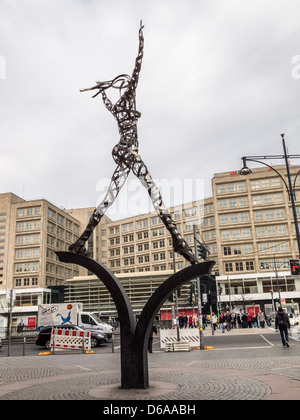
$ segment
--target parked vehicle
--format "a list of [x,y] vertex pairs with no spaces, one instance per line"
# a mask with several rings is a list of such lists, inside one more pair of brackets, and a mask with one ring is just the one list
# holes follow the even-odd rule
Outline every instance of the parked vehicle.
[[40,331],[43,327],[57,325],[76,325],[81,328],[106,334],[107,338],[110,339],[113,333],[113,327],[107,323],[103,322],[93,313],[81,311],[83,307],[82,303],[58,303],[56,304],[40,304],[38,307],[38,322],[37,331]]
[[[50,345],[51,335],[52,328],[60,328],[66,329],[83,331],[83,329],[75,325],[69,324],[67,325],[60,325],[48,326],[41,329],[36,339],[36,340],[35,344],[39,346],[43,346],[47,348],[48,349],[50,349]],[[92,348],[98,346],[99,346],[103,343],[107,342],[107,338],[105,335],[100,332],[91,332],[91,346]]]

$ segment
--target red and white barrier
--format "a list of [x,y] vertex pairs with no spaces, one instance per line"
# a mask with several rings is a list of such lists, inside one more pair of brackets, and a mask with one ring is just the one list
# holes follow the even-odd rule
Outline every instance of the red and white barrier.
[[74,349],[91,350],[91,336],[90,331],[83,331],[71,329],[56,328],[52,328],[50,344],[51,348],[70,349]]

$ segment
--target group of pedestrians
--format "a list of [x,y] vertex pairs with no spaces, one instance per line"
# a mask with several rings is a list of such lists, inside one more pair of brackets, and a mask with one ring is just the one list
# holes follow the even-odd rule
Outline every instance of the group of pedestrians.
[[228,331],[234,328],[265,328],[266,325],[271,327],[271,315],[269,312],[266,314],[260,310],[259,312],[252,315],[247,312],[240,313],[236,313],[232,311],[221,312],[219,316],[219,324]]
[[[227,331],[229,331],[234,328],[265,328],[265,326],[271,327],[271,315],[269,312],[265,314],[263,311],[259,310],[259,312],[252,315],[246,312],[242,313],[235,313],[232,311],[221,312],[219,316],[219,323],[222,329],[222,332],[225,332],[225,327]],[[289,317],[285,310],[280,306],[275,314],[275,330],[280,332],[283,347],[289,347],[289,338],[288,331],[291,327]]]
[[197,328],[198,326],[198,317],[196,314],[188,316],[186,313],[179,313],[179,315],[176,319],[176,321],[178,324],[179,328]]
[[[219,316],[213,313],[211,314],[210,319],[213,329],[221,328],[222,332],[229,331],[235,328],[265,328],[265,326],[271,327],[271,322],[272,318],[269,312],[266,313],[260,310],[257,313],[251,314],[247,312],[237,313],[228,310],[224,312],[220,312]],[[289,342],[288,329],[290,329],[290,324],[289,317],[285,310],[283,310],[280,306],[275,314],[275,329],[280,332],[283,347],[289,347]],[[180,313],[176,320],[180,328],[198,328],[199,324],[198,321],[198,317],[196,314],[188,316],[186,313]],[[204,330],[208,320],[204,314],[202,317],[202,326]]]

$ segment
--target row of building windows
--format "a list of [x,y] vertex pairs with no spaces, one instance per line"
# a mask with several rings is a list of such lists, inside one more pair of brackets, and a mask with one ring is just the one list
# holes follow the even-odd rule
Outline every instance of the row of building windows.
[[35,262],[31,263],[26,263],[20,264],[22,263],[17,263],[15,266],[15,272],[26,272],[35,271],[39,271],[39,264],[38,262]]
[[30,286],[37,286],[38,284],[38,277],[33,277],[29,278],[16,278],[15,281],[15,287]]
[[32,230],[40,229],[40,220],[34,220],[36,221],[22,222],[18,222],[17,225],[17,231]]
[[[150,255],[146,255],[142,256],[125,258],[123,260],[123,266],[134,265],[136,260],[138,264],[149,263],[150,261]],[[156,253],[152,255],[152,259],[154,262],[167,259],[166,258],[166,252],[159,252],[161,253]],[[119,259],[110,261],[110,266],[111,268],[120,267],[121,265],[121,261],[122,260]]]
[[[191,208],[183,211],[184,217],[186,218],[193,217],[197,216],[197,208]],[[136,226],[137,229],[141,229],[149,226],[149,219],[144,219],[135,222]],[[122,232],[129,232],[134,230],[134,222],[130,222],[125,224],[121,225],[121,228]],[[158,224],[162,223],[161,218],[157,216],[150,218],[151,222],[150,222],[153,227],[154,226]],[[120,233],[120,228],[119,226],[109,227],[109,232],[111,235]],[[174,220],[178,220],[182,218],[182,213],[180,212],[176,212],[173,216]]]
[[[58,239],[58,238],[47,235],[47,243],[48,245],[63,251],[68,249],[68,244],[63,240]],[[71,242],[73,238],[74,242],[77,238],[77,234],[72,237],[67,239]]]
[[253,280],[242,280],[236,281],[236,280],[225,282],[219,284],[219,295],[239,294],[243,296],[245,294],[249,294],[258,293],[258,290],[261,289],[263,293],[275,293],[277,298],[278,286],[281,292],[294,291],[296,290],[295,285],[295,280],[290,278],[280,278],[277,285],[277,278],[270,278],[266,279],[263,279],[259,281]]
[[32,235],[18,235],[17,238],[17,245],[27,244],[34,243],[39,243],[40,241],[40,234],[34,234]]
[[[283,197],[282,193],[276,193],[272,194],[268,194],[256,195],[252,197],[252,204],[255,205],[277,204],[283,202]],[[244,207],[248,205],[248,200],[246,196],[241,196],[243,197],[236,197],[225,199],[219,199],[218,202],[218,206],[220,210],[227,209],[227,208],[231,209],[240,207]]]
[[[254,180],[250,181],[251,190],[261,189],[274,188],[280,187],[282,186],[281,181],[279,177],[274,177],[276,178],[267,178],[258,180]],[[228,194],[237,192],[246,191],[246,187],[245,182],[239,182],[237,183],[233,183],[221,184],[217,185],[217,193],[220,194]],[[300,183],[300,178],[297,178],[297,182]]]
[[254,261],[239,261],[235,262],[225,262],[224,265],[225,272],[231,272],[236,271],[234,272],[249,271],[254,271]]
[[28,248],[24,249],[20,249],[16,250],[16,258],[20,259],[22,258],[39,257],[40,253],[40,249],[38,248]]
[[[268,236],[282,236],[288,234],[287,225],[280,225],[262,226],[256,227],[256,235],[258,238]],[[226,240],[243,239],[252,237],[250,228],[244,228],[240,229],[230,229],[221,231],[221,239]]]
[[41,214],[41,207],[28,207],[26,208],[18,209],[18,213],[17,214],[19,218],[24,217],[36,216],[40,216]]
[[[249,271],[253,271],[255,266],[254,265],[254,261],[236,261],[232,262],[225,262],[224,265],[225,272],[234,272]],[[273,269],[275,272],[275,268],[280,269],[280,268],[289,269],[289,259],[284,259],[280,260],[276,259],[274,262],[274,259],[262,259],[264,260],[260,260],[259,265],[260,263],[260,269],[264,270],[268,270]]]
[[[50,219],[50,221],[55,221],[62,226],[63,226],[67,229],[72,230],[74,230],[75,233],[78,233],[79,229],[79,225],[75,223],[74,222],[51,209],[48,209],[48,219]],[[54,224],[48,221],[48,229],[54,229]]]
[[[255,221],[265,221],[277,219],[284,219],[285,217],[285,213],[284,209],[278,209],[274,210],[260,211],[255,211],[254,213],[254,217]],[[220,216],[220,224],[237,223],[248,222],[250,221],[249,212],[244,212],[240,213],[222,214]]]

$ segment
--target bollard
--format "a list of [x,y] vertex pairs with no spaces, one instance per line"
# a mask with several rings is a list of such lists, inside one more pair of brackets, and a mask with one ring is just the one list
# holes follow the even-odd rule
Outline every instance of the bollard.
[[112,353],[114,353],[114,332],[112,335]]
[[201,328],[199,329],[200,335],[200,350],[203,350],[204,348],[204,341],[203,328]]
[[26,336],[24,336],[23,339],[23,356],[25,356],[25,350],[26,340]]
[[82,353],[85,353],[85,338],[83,333],[82,340]]

